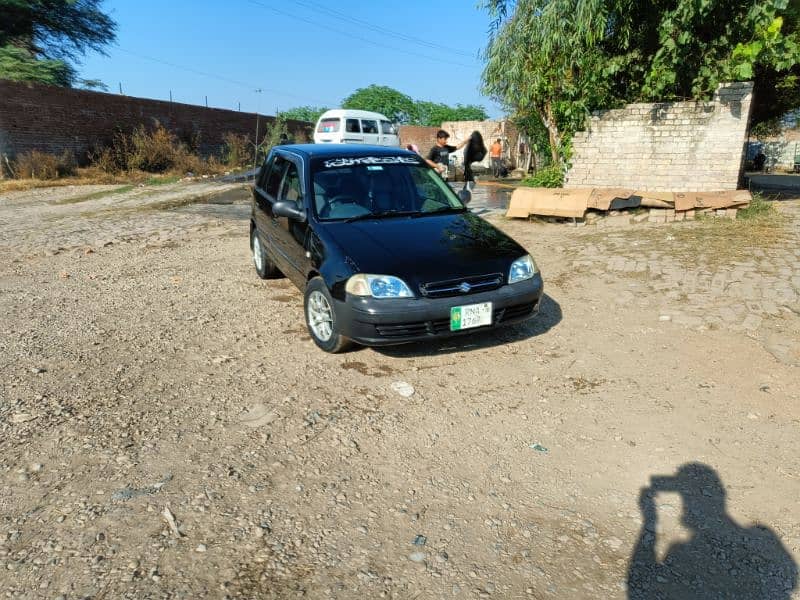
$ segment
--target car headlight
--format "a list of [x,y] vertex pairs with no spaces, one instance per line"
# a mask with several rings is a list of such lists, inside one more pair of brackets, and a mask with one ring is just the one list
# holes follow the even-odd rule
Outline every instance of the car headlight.
[[346,292],[358,296],[371,296],[375,298],[407,298],[414,297],[406,283],[397,277],[387,275],[357,274],[349,278],[346,285]]
[[509,273],[508,283],[511,284],[518,282],[527,280],[531,278],[536,274],[538,270],[533,258],[529,255],[526,255],[513,262],[510,268]]

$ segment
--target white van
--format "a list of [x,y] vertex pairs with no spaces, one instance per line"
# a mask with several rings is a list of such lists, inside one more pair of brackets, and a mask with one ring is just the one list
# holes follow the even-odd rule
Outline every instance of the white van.
[[314,143],[342,143],[369,144],[387,146],[399,146],[400,142],[396,129],[391,121],[382,114],[368,111],[348,109],[334,109],[327,111],[320,116],[315,129],[314,138]]

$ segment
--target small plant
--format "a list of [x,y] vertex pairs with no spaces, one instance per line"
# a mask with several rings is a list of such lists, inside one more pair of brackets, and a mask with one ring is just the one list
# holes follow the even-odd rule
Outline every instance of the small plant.
[[736,216],[737,219],[747,220],[750,219],[761,219],[773,216],[776,212],[775,208],[772,203],[768,202],[761,194],[754,194],[752,200],[747,207],[738,210]]
[[17,178],[26,179],[52,180],[75,174],[76,166],[74,157],[70,152],[66,151],[59,156],[35,150],[19,154],[14,162],[13,172]]
[[551,166],[539,170],[533,175],[524,179],[521,183],[522,185],[532,187],[558,188],[563,186],[564,178],[563,169],[559,166]]
[[184,146],[178,142],[176,136],[158,123],[153,131],[147,131],[143,126],[136,129],[131,137],[132,153],[128,156],[127,165],[128,169],[136,169],[153,173],[162,173],[173,168],[186,157],[187,152]]
[[250,140],[249,136],[236,134],[228,131],[223,137],[224,143],[222,158],[223,163],[229,167],[240,167],[252,164],[253,160],[253,144]]

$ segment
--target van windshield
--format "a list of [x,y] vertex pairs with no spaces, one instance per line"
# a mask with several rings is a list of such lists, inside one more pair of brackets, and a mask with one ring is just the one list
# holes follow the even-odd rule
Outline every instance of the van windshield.
[[404,215],[424,215],[433,213],[462,211],[466,209],[458,197],[441,177],[418,157],[402,156],[369,156],[326,159],[320,158],[312,161],[312,173],[314,200],[313,204],[319,219],[324,221],[369,218],[381,218]]
[[340,118],[327,118],[320,121],[317,128],[317,133],[334,133],[339,132],[340,128]]

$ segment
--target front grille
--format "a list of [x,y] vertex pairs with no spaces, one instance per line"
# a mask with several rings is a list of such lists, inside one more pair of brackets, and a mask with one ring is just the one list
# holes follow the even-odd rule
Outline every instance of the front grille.
[[428,322],[418,322],[398,324],[388,325],[376,325],[376,332],[382,337],[391,338],[422,335],[430,332]]
[[[379,336],[386,338],[400,338],[412,336],[431,335],[439,335],[450,331],[450,318],[444,318],[435,320],[385,325],[376,325],[375,328]],[[474,331],[490,327],[504,322],[523,318],[529,315],[535,310],[537,303],[526,303],[493,310],[492,324],[485,326],[464,331]]]
[[475,276],[421,284],[419,289],[425,297],[436,298],[471,294],[494,290],[501,286],[503,282],[503,275],[499,273]]

